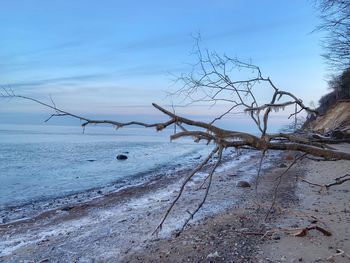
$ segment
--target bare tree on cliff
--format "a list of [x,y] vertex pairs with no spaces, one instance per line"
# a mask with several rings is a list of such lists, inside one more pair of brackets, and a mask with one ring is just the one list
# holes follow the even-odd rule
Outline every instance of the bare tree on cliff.
[[[350,154],[336,150],[324,143],[332,143],[336,141],[319,137],[310,137],[306,135],[291,133],[279,133],[271,134],[268,130],[270,117],[274,111],[283,110],[287,107],[292,107],[293,111],[288,118],[292,118],[304,110],[310,114],[317,114],[317,111],[308,107],[298,98],[294,94],[279,89],[269,77],[264,76],[260,68],[250,63],[241,62],[237,59],[197,49],[198,62],[194,66],[192,72],[181,75],[178,80],[182,87],[174,94],[184,97],[190,103],[207,103],[214,107],[219,104],[227,108],[210,122],[203,122],[183,117],[156,104],[152,104],[155,108],[168,117],[168,121],[157,123],[148,123],[132,121],[128,122],[121,122],[113,120],[97,120],[71,113],[57,107],[52,100],[48,103],[17,94],[10,89],[3,89],[0,95],[4,98],[18,98],[33,101],[51,109],[55,112],[48,118],[63,116],[69,116],[80,120],[84,128],[89,125],[104,124],[109,124],[117,128],[133,125],[155,128],[160,131],[170,126],[177,126],[170,138],[174,140],[186,137],[192,137],[196,142],[204,141],[213,146],[211,153],[183,180],[179,193],[169,207],[156,230],[160,231],[169,214],[185,190],[187,183],[208,165],[212,166],[207,176],[202,182],[203,197],[194,210],[190,212],[181,230],[185,227],[206,201],[215,171],[222,161],[222,154],[225,149],[230,148],[240,149],[245,148],[260,151],[262,156],[256,169],[259,176],[262,162],[269,150],[290,151],[302,152],[304,157],[309,155],[323,159],[332,160],[343,159],[350,160]],[[217,126],[217,122],[228,115],[244,111],[261,134],[258,136],[237,130],[226,130]],[[269,99],[264,101],[265,96],[257,96],[262,93],[271,95]],[[239,73],[245,77],[238,79]]]
[[317,28],[317,30],[326,31],[326,36],[323,42],[325,52],[323,55],[326,59],[329,64],[334,70],[339,71],[344,71],[350,67],[350,0],[316,0],[316,4],[320,11],[321,24]]

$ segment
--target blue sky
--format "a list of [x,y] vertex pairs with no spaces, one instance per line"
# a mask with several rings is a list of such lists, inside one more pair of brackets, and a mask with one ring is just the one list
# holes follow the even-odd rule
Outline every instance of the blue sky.
[[[293,92],[302,98],[307,105],[312,101],[317,102],[321,95],[327,92],[325,79],[327,74],[326,67],[321,57],[320,34],[310,33],[319,22],[311,1],[305,0],[282,1],[278,0],[265,0],[173,1],[115,1],[101,0],[97,1],[77,0],[73,1],[39,0],[2,0],[0,11],[0,67],[1,85],[12,88],[15,92],[45,100],[51,95],[59,107],[86,115],[93,114],[146,115],[155,113],[149,104],[156,102],[165,105],[170,103],[165,97],[166,92],[174,88],[171,75],[189,71],[190,65],[195,59],[191,54],[194,42],[193,35],[201,34],[201,47],[244,60],[251,59],[253,63],[259,65],[266,76],[270,76],[280,88]],[[6,121],[6,113],[11,113],[12,118],[18,114],[42,112],[42,107],[21,101],[1,102],[0,103],[0,120]],[[179,110],[187,114],[202,114],[204,110],[198,107]]]

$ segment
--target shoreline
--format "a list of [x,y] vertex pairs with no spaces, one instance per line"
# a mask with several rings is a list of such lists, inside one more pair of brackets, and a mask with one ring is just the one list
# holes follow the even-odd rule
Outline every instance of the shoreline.
[[[311,187],[295,180],[295,176],[315,182],[324,183],[331,181],[331,175],[349,171],[350,161],[328,162],[317,162],[305,159],[297,165],[292,167],[282,179],[276,198],[276,204],[271,211],[269,219],[265,220],[266,213],[271,207],[276,180],[291,162],[290,157],[293,153],[269,152],[267,161],[263,167],[257,194],[254,188],[236,188],[235,183],[246,176],[253,180],[259,158],[258,153],[236,167],[218,172],[214,177],[212,187],[205,205],[188,225],[179,237],[175,237],[176,231],[182,224],[187,210],[193,209],[193,204],[199,202],[203,191],[195,191],[199,184],[202,174],[190,182],[183,197],[175,207],[158,236],[151,235],[172,200],[176,196],[180,181],[186,174],[173,174],[172,180],[166,177],[156,179],[145,185],[123,190],[67,209],[57,209],[32,221],[15,223],[0,228],[0,262],[32,261],[37,262],[230,262],[252,262],[256,263],[287,262],[321,262],[331,256],[336,257],[333,262],[348,262],[347,254],[350,249],[350,215],[349,196],[350,184],[344,184],[330,189],[328,193],[320,192],[318,187]],[[324,236],[321,232],[313,230],[305,236],[299,237],[290,234],[314,223],[332,233],[331,237]],[[350,151],[349,145],[341,145],[342,150]],[[335,256],[336,251],[344,251],[343,255]]]
[[[34,218],[0,226],[0,248],[1,254],[0,258],[8,262],[15,262],[19,260],[28,259],[40,261],[44,255],[53,258],[53,263],[61,259],[68,262],[73,261],[70,253],[42,251],[41,244],[55,249],[58,241],[68,250],[79,248],[77,252],[71,252],[78,257],[95,258],[102,254],[104,258],[121,258],[132,247],[142,247],[143,243],[151,242],[155,237],[150,235],[159,221],[161,217],[178,190],[180,179],[187,174],[175,174],[170,177],[157,178],[140,187],[133,187],[109,194],[82,204],[47,211]],[[229,171],[220,171],[215,177],[215,185],[206,204],[190,223],[198,221],[221,212],[238,202],[242,192],[253,191],[251,190],[235,188],[235,182],[245,176],[254,177],[255,169],[258,153],[253,153],[248,160],[237,165]],[[198,187],[200,176],[191,182],[182,201],[176,209],[183,210],[178,214],[174,213],[166,222],[158,238],[171,237],[171,232],[181,225],[190,203],[199,201],[203,191],[193,191]],[[96,250],[92,248],[90,243],[96,239],[104,239],[104,246]],[[103,250],[110,246],[110,242],[115,244],[112,255]],[[274,153],[269,161],[265,164],[263,170],[267,168],[278,154]],[[90,233],[87,238],[82,239],[81,230]],[[237,197],[237,200],[227,200],[227,194]],[[228,183],[232,184],[226,193],[221,190],[228,187]],[[130,229],[134,230],[130,235]]]
[[[79,192],[75,192],[63,196],[53,197],[49,197],[37,200],[29,201],[25,203],[16,205],[10,205],[2,207],[0,211],[0,227],[8,225],[17,222],[21,222],[30,220],[48,212],[61,209],[69,209],[69,207],[80,206],[86,204],[92,203],[96,200],[107,198],[114,195],[118,195],[118,192],[123,192],[132,191],[144,188],[151,184],[160,182],[160,187],[168,183],[174,183],[174,181],[179,180],[184,177],[195,167],[196,163],[195,160],[192,165],[188,165],[183,167],[178,167],[178,165],[165,165],[156,167],[151,170],[134,175],[129,182],[126,177],[126,179],[116,181],[108,184],[102,187],[98,187]],[[246,159],[254,158],[256,152],[244,151],[237,157],[232,160],[233,151],[232,151],[224,156],[222,167],[227,164],[234,167],[246,161]]]

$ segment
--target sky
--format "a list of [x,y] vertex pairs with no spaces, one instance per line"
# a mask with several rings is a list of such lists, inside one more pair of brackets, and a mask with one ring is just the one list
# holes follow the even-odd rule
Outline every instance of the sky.
[[[58,107],[87,116],[121,116],[126,119],[130,116],[151,116],[158,113],[150,106],[153,101],[165,106],[171,103],[166,93],[177,88],[173,77],[187,72],[191,69],[190,64],[196,61],[193,55],[194,36],[201,36],[200,46],[203,50],[207,49],[259,65],[264,76],[269,76],[279,88],[292,92],[303,99],[305,104],[316,103],[321,96],[327,92],[327,68],[321,56],[320,33],[310,33],[320,23],[311,0],[282,1],[278,0],[219,0],[135,1],[101,0],[97,1],[77,0],[72,1],[52,0],[1,0],[0,15],[0,85],[6,88],[11,88],[15,93],[50,102],[50,95]],[[46,109],[32,103],[16,100],[0,100],[0,122],[23,120],[24,116],[47,113]],[[209,113],[208,108],[203,109],[200,105],[179,109],[180,113],[199,116]],[[264,91],[261,96],[268,98]]]

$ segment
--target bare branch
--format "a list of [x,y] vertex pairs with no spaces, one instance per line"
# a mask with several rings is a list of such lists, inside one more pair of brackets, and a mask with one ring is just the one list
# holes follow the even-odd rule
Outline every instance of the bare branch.
[[350,30],[350,0],[316,0],[317,7],[320,11],[320,15],[321,23],[314,31],[324,31],[327,33],[323,40],[323,45],[325,52],[323,55],[330,67],[336,71],[342,71],[350,67],[350,40],[349,36]]
[[278,176],[275,180],[279,180],[278,181],[275,187],[274,192],[273,199],[271,205],[266,214],[265,219],[266,220],[269,216],[271,214],[272,210],[274,207],[276,203],[278,192],[280,185],[282,181],[283,176],[299,161],[303,159],[307,154],[305,153],[295,158],[294,159],[292,163],[290,163],[288,167],[284,170],[282,174]]
[[190,220],[194,218],[193,217],[200,209],[202,207],[206,200],[211,186],[212,180],[213,175],[215,171],[220,164],[222,159],[222,156],[223,148],[219,148],[218,158],[215,164],[210,172],[208,176],[209,180],[206,189],[205,194],[203,198],[194,211],[189,213],[190,215],[185,221],[183,225],[179,231],[178,230],[177,237],[182,232]]
[[310,185],[317,186],[319,186],[321,189],[321,191],[324,187],[327,190],[331,187],[336,185],[340,185],[348,181],[350,181],[350,174],[347,174],[345,175],[334,179],[334,182],[332,182],[327,184],[323,184],[323,185],[318,183],[314,183],[309,181],[305,179],[301,179],[301,181],[306,183]]
[[265,156],[266,152],[266,150],[263,150],[259,161],[257,173],[255,183],[255,191],[257,195],[258,186],[261,172],[263,160]]
[[181,196],[184,190],[186,185],[194,175],[200,171],[208,162],[219,149],[219,147],[216,147],[207,157],[207,158],[200,163],[189,175],[184,181],[181,185],[178,195],[175,198],[169,207],[161,220],[159,224],[152,234],[157,234],[162,228],[164,222],[175,205]]

